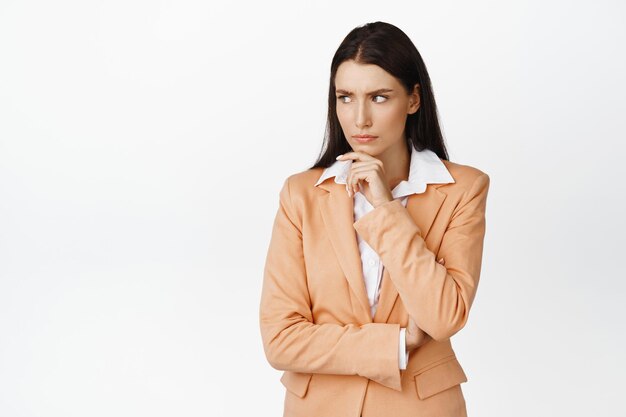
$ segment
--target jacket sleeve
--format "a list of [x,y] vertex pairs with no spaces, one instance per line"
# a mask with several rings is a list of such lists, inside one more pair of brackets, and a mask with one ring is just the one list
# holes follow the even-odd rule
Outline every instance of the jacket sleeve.
[[[309,373],[359,375],[373,380],[392,389],[401,390],[401,379],[399,365],[399,324],[379,323],[354,324],[314,323],[311,308],[311,300],[308,292],[300,217],[291,204],[289,182],[287,177],[280,192],[279,205],[273,225],[271,238],[265,264],[259,315],[262,340],[266,357],[273,368],[280,370]],[[305,259],[312,264],[316,259]]]
[[422,236],[422,232],[400,200],[396,199],[378,206],[355,222],[353,226],[363,239],[378,253],[390,276],[407,311],[419,327],[436,340],[446,340],[463,328],[467,321],[470,309],[475,296],[480,275],[486,222],[485,217],[486,203],[490,179],[487,174],[481,173],[462,197],[443,236],[437,258],[444,258],[445,265],[438,264],[434,253],[428,249]]

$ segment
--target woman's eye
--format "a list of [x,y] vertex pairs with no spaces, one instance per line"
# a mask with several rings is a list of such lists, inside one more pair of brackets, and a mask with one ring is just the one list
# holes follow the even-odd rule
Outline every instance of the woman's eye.
[[[345,103],[347,103],[347,101],[342,100],[345,98],[349,98],[349,97],[345,95],[340,95],[342,96],[338,96],[337,99]],[[377,97],[381,97],[385,99],[382,101],[375,101],[378,102],[378,103],[386,101],[388,97],[383,95],[378,95],[374,96],[374,98],[375,100]]]

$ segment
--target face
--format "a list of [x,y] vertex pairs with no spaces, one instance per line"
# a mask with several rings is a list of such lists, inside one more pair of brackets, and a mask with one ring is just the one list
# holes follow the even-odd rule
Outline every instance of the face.
[[[386,152],[406,151],[405,138],[405,125],[408,115],[416,112],[419,106],[418,84],[414,88],[413,94],[409,95],[397,79],[377,65],[367,64],[359,64],[352,60],[342,62],[337,70],[335,78],[336,112],[343,132],[352,149],[356,151],[363,151],[373,156],[380,155]],[[371,135],[376,137],[367,142],[357,140],[356,135]]]

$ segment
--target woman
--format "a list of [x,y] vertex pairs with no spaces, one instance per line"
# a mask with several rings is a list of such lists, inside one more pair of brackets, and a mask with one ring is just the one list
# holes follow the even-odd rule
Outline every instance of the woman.
[[284,371],[281,381],[286,388],[283,416],[401,417],[406,416],[466,416],[466,404],[460,384],[468,380],[453,351],[450,338],[465,326],[478,284],[481,266],[489,176],[476,168],[449,161],[437,118],[436,107],[426,67],[413,43],[399,28],[385,22],[375,22],[353,29],[338,48],[331,65],[326,149],[312,168],[289,176],[283,184],[266,260],[260,307],[260,326],[265,354],[272,367]]

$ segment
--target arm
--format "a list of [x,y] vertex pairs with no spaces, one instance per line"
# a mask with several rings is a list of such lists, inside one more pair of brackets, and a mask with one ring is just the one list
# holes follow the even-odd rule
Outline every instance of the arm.
[[397,199],[378,206],[354,223],[354,227],[360,235],[380,256],[409,314],[421,329],[430,335],[433,339],[441,341],[449,338],[465,326],[475,295],[480,275],[485,227],[486,203],[490,179],[487,174],[482,173],[463,196],[443,237],[438,255],[445,259],[445,266],[438,263],[434,253],[427,248],[421,231],[405,207]]
[[401,390],[399,363],[399,339],[400,325],[384,323],[350,324],[343,325],[330,323],[318,324],[313,323],[310,298],[308,291],[301,228],[301,220],[291,204],[288,177],[280,192],[279,206],[275,219],[265,265],[260,307],[260,328],[265,354],[272,367],[279,370],[313,373],[356,375],[366,377],[393,389]]

